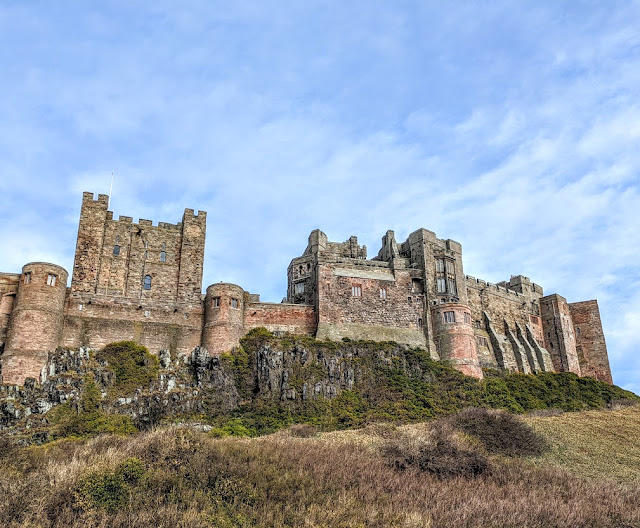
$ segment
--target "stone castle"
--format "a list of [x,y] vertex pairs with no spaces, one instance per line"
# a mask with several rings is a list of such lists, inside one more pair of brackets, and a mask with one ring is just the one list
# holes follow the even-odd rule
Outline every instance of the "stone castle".
[[462,373],[481,378],[483,366],[527,373],[543,371],[572,372],[612,383],[605,341],[596,300],[569,303],[560,294],[544,295],[541,287],[520,274],[496,285],[464,274],[461,244],[450,239],[438,239],[433,232],[420,228],[400,244],[389,230],[376,257],[368,260],[366,246],[360,246],[355,236],[342,243],[330,242],[324,232],[314,230],[302,255],[293,259],[288,268],[288,293],[283,303],[266,303],[235,284],[215,283],[202,294],[202,277],[207,213],[186,208],[182,221],[176,224],[144,220],[134,223],[131,217],[114,218],[108,207],[108,196],[84,193],[71,284],[67,288],[68,272],[56,264],[34,262],[24,265],[21,274],[0,272],[0,343],[3,384],[23,384],[27,377],[40,379],[49,353],[59,348],[100,347],[114,341],[132,340],[144,345],[153,353],[168,349],[173,355],[189,355],[196,346],[204,346],[213,354],[220,354],[239,344],[239,339],[253,328],[264,327],[272,331],[311,335],[321,339],[351,339],[390,340],[427,349],[434,359],[447,360]]

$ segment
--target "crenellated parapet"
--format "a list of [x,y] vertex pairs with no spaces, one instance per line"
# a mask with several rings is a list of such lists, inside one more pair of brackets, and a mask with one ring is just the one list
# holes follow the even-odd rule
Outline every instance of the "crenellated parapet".
[[439,238],[431,230],[417,229],[402,242],[391,229],[382,236],[381,247],[374,258],[367,259],[367,248],[353,235],[343,242],[331,242],[322,230],[311,231],[304,253],[292,260],[287,270],[287,293],[282,303],[261,302],[259,297],[232,283],[214,283],[201,294],[206,230],[206,212],[186,208],[180,222],[170,223],[112,215],[108,196],[83,193],[71,287],[67,290],[67,271],[53,264],[35,262],[25,265],[22,274],[0,274],[0,351],[3,347],[2,374],[6,383],[23,383],[26,377],[38,377],[47,355],[59,346],[99,348],[112,341],[133,340],[146,346],[153,352],[168,351],[171,356],[187,356],[196,346],[203,346],[213,355],[224,353],[239,345],[242,337],[253,328],[264,327],[273,332],[303,334],[331,340],[352,339],[391,341],[426,349],[432,358],[446,360],[463,373],[482,379],[484,367],[531,373],[554,370],[581,373],[611,382],[611,375],[597,302],[569,303],[560,295],[545,295],[542,288],[523,275],[512,275],[509,280],[495,284],[464,274],[462,245],[455,240]]

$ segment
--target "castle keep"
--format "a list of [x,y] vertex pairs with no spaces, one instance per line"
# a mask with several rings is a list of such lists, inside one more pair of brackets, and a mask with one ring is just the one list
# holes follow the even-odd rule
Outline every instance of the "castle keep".
[[207,213],[186,208],[181,222],[174,224],[114,217],[108,209],[108,196],[84,192],[70,288],[66,270],[54,264],[38,262],[26,264],[20,274],[0,272],[0,341],[3,383],[22,384],[27,377],[41,378],[48,353],[58,348],[101,347],[113,341],[134,340],[156,353],[165,348],[175,355],[188,355],[197,346],[205,346],[213,355],[229,351],[250,329],[263,326],[272,331],[312,335],[320,339],[356,339],[391,340],[427,349],[434,359],[447,360],[463,373],[481,378],[483,366],[527,373],[542,371],[572,372],[612,383],[597,301],[570,303],[558,294],[544,295],[541,287],[520,274],[496,285],[464,274],[461,244],[422,228],[414,232],[403,242],[396,241],[393,231],[385,233],[379,253],[370,260],[355,236],[343,243],[330,242],[324,232],[313,230],[304,253],[289,264],[287,297],[282,303],[266,303],[235,284],[215,283],[202,294],[202,276]]

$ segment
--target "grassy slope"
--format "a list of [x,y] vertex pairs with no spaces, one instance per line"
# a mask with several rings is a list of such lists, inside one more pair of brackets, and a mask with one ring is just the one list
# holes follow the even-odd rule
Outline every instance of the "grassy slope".
[[[328,433],[308,438],[293,437],[291,429],[259,438],[218,438],[184,429],[162,429],[126,438],[107,436],[83,442],[62,441],[44,446],[0,449],[0,524],[7,526],[124,526],[154,527],[175,526],[380,527],[434,527],[524,526],[601,527],[640,526],[637,435],[640,422],[640,407],[614,411],[590,411],[526,419],[554,443],[553,451],[539,460],[492,458],[494,470],[477,478],[438,479],[429,474],[391,468],[377,449],[392,434],[393,426],[369,426],[363,429]],[[429,424],[404,425],[401,430],[420,434],[429,428]],[[553,465],[569,467],[570,473]]]
[[617,410],[607,411],[586,411],[575,413],[566,413],[553,417],[527,417],[526,421],[547,438],[553,448],[536,463],[562,467],[576,474],[592,478],[607,478],[622,482],[640,484],[640,405]]

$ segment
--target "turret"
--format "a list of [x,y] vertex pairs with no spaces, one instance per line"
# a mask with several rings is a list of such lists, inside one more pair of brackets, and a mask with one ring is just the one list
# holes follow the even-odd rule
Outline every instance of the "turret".
[[453,302],[437,303],[432,306],[431,312],[434,337],[441,359],[450,361],[453,367],[467,375],[479,378],[483,377],[482,370],[479,364],[470,309],[465,305]]
[[245,334],[244,327],[244,290],[235,284],[225,283],[216,283],[207,288],[205,300],[205,315],[202,339],[203,346],[214,356],[228,351],[239,344],[239,339]]
[[2,373],[3,383],[22,384],[27,376],[39,379],[41,370],[47,362],[48,353],[54,351],[59,346],[63,328],[63,312],[68,274],[64,268],[50,263],[35,262],[27,264],[23,267],[21,278],[13,310],[3,357]]

